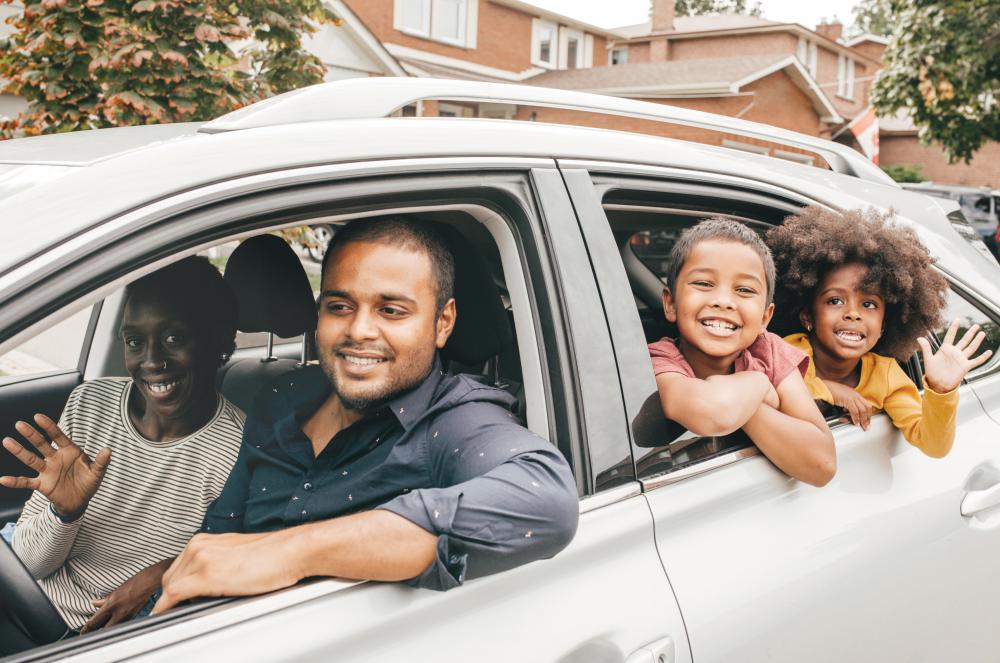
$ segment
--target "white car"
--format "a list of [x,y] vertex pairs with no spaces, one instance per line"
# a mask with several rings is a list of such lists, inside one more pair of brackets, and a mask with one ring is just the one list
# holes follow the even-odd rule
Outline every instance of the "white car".
[[[469,261],[486,270],[491,296],[509,315],[511,341],[457,370],[475,371],[520,394],[529,428],[558,445],[576,473],[581,515],[577,537],[560,555],[439,593],[393,584],[316,580],[260,597],[196,603],[162,615],[55,642],[51,607],[9,553],[0,562],[0,652],[13,661],[215,660],[264,661],[557,661],[650,663],[995,661],[1000,651],[1000,572],[1000,380],[1000,268],[960,235],[931,198],[903,190],[845,146],[757,124],[659,105],[579,93],[458,81],[370,79],[327,84],[283,95],[210,122],[64,134],[0,142],[0,369],[21,373],[0,378],[0,434],[39,409],[57,417],[70,390],[84,380],[124,373],[116,332],[124,284],[183,256],[205,251],[221,262],[234,241],[265,232],[395,212],[449,225],[466,238]],[[815,488],[785,476],[744,439],[673,437],[664,431],[646,341],[661,334],[659,259],[679,230],[717,213],[763,229],[808,203],[838,208],[892,207],[926,242],[952,286],[947,316],[985,326],[994,356],[961,385],[955,448],[945,459],[931,460],[906,442],[883,414],[874,417],[870,430],[833,422],[839,473],[827,487]],[[820,168],[728,149],[638,134],[527,122],[388,116],[425,98],[551,106],[706,128],[812,151],[831,166]],[[219,377],[222,390],[241,403],[271,370],[292,370],[308,344],[268,340],[267,349],[243,347],[232,360],[243,372]],[[0,520],[14,520],[26,495],[0,489]],[[279,361],[259,364],[263,352],[274,352]],[[15,467],[5,455],[0,474]],[[918,379],[918,360],[906,367]]]

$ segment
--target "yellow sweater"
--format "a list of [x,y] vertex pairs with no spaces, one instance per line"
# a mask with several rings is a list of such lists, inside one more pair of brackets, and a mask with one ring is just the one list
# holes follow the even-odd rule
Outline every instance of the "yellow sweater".
[[[954,390],[943,394],[934,391],[925,384],[924,399],[920,395],[916,386],[903,371],[894,359],[869,352],[862,356],[860,380],[855,389],[874,409],[884,411],[908,441],[929,456],[937,458],[945,456],[951,449],[954,438],[958,391]],[[806,353],[810,360],[804,379],[813,397],[834,404],[832,394],[824,382],[816,376],[812,348],[807,335],[799,333],[786,337],[785,341]]]

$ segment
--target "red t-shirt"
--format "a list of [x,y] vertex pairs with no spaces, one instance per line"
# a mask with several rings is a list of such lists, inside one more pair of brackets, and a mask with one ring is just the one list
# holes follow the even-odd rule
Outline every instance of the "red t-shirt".
[[[776,334],[764,331],[752,344],[738,356],[735,363],[735,372],[748,371],[759,371],[767,375],[775,389],[793,369],[797,368],[804,377],[809,361],[808,355],[793,347]],[[664,338],[648,345],[655,375],[672,372],[679,373],[688,377],[697,377],[673,340]]]

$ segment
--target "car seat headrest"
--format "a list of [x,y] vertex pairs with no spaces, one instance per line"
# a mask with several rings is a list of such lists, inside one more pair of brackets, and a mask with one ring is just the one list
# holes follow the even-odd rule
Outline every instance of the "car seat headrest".
[[264,234],[244,240],[233,252],[227,262],[224,277],[236,294],[239,306],[239,330],[245,332],[272,332],[281,337],[290,338],[316,329],[317,311],[310,284],[301,262],[289,245],[279,236]]
[[477,365],[513,347],[513,335],[499,290],[488,267],[488,263],[472,243],[457,231],[442,224],[441,230],[454,257],[455,265],[455,284],[454,295],[456,302],[457,318],[455,327],[441,354],[443,359],[467,365]]

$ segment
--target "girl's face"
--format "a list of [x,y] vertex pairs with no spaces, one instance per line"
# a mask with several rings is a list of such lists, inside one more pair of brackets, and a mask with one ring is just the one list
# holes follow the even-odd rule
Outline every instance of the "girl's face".
[[810,335],[814,349],[822,352],[829,357],[845,361],[858,360],[876,345],[882,334],[885,311],[884,301],[880,293],[864,291],[862,283],[867,273],[867,267],[858,263],[851,263],[832,269],[821,280],[811,307],[811,314],[803,311],[802,322],[807,329],[811,329]]

